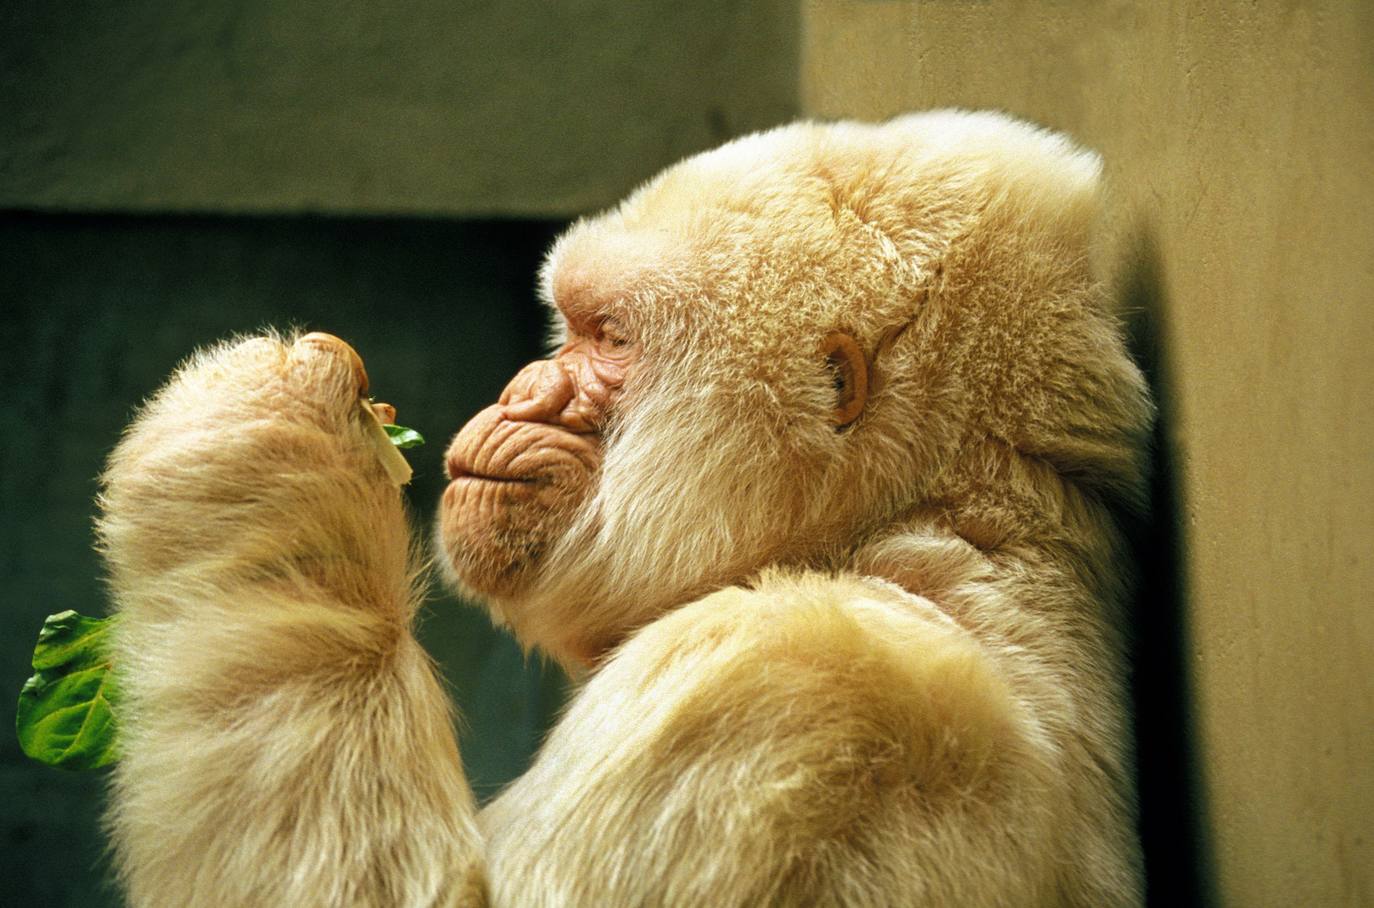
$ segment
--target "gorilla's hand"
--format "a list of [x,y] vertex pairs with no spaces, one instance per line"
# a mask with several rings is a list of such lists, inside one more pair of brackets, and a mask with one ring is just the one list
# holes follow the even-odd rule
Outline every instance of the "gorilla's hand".
[[362,397],[367,385],[361,362],[347,345],[325,334],[294,338],[263,336],[210,349],[193,357],[142,411],[113,455],[105,476],[100,527],[117,613],[113,652],[125,698],[110,820],[122,877],[134,905],[388,905],[480,902],[482,895],[482,858],[473,805],[454,742],[447,698],[409,627],[420,597],[400,493],[380,455],[391,452],[376,411]]
[[116,586],[193,571],[204,581],[223,573],[223,581],[322,586],[349,604],[402,608],[409,590],[407,529],[396,484],[396,460],[405,471],[404,458],[387,444],[378,419],[392,419],[395,410],[363,400],[368,380],[358,355],[340,339],[317,333],[294,338],[260,336],[213,348],[192,357],[142,411],[111,458],[105,477],[100,530]]

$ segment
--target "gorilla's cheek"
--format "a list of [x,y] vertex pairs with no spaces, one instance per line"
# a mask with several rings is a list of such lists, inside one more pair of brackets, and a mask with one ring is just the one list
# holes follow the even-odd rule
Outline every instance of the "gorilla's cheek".
[[458,433],[447,452],[446,465],[451,480],[442,497],[440,524],[441,543],[460,579],[475,592],[498,596],[515,594],[536,572],[546,551],[563,534],[593,486],[601,458],[596,435],[577,434],[555,425],[506,419],[499,404],[480,412]]

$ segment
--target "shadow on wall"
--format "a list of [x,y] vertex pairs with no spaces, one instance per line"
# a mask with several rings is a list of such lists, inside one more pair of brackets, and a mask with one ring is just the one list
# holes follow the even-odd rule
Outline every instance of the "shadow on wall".
[[1134,723],[1137,748],[1140,824],[1147,876],[1147,904],[1154,906],[1208,906],[1216,904],[1207,818],[1195,730],[1194,691],[1186,656],[1191,650],[1187,620],[1185,504],[1181,497],[1172,424],[1175,387],[1163,321],[1166,305],[1157,246],[1147,229],[1134,232],[1118,289],[1119,305],[1126,315],[1130,346],[1148,381],[1158,409],[1152,442],[1149,512],[1142,518],[1126,519],[1135,560],[1140,574],[1131,621]]

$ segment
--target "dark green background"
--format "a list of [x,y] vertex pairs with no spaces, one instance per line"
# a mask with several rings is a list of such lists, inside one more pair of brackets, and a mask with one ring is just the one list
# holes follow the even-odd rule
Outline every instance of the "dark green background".
[[[98,825],[103,779],[29,765],[11,733],[15,702],[42,617],[60,609],[102,612],[99,565],[90,548],[94,480],[133,408],[197,345],[269,324],[331,331],[351,341],[364,357],[375,391],[431,441],[408,455],[417,472],[409,493],[417,530],[427,534],[439,492],[443,443],[539,349],[544,325],[532,292],[539,258],[565,219],[601,209],[672,161],[741,134],[791,120],[799,108],[800,7],[795,0],[710,0],[700,3],[546,0],[507,5],[473,0],[416,0],[401,7],[355,0],[309,5],[260,0],[13,1],[0,6],[0,416],[0,581],[6,597],[0,645],[0,906],[114,905]],[[442,663],[464,717],[463,757],[480,798],[522,770],[562,698],[564,679],[526,656],[477,609],[440,597],[424,611],[420,636]]]
[[[43,616],[67,608],[98,615],[104,610],[99,561],[90,547],[95,479],[135,406],[197,345],[268,325],[327,330],[350,340],[365,358],[375,396],[398,405],[401,422],[423,431],[430,443],[406,453],[417,473],[408,491],[416,532],[428,534],[442,483],[442,453],[448,438],[464,420],[494,398],[516,367],[539,353],[544,319],[532,293],[539,258],[561,224],[555,222],[151,217],[9,214],[0,219],[0,411],[5,429],[0,455],[0,583],[6,595],[0,662],[0,801],[4,803],[0,868],[0,905],[91,906],[120,903],[109,878],[98,826],[105,774],[65,772],[33,764],[22,755],[12,732],[16,699]],[[438,594],[421,615],[420,636],[441,664],[465,719],[460,744],[477,796],[486,797],[523,769],[562,699],[564,679],[491,626],[484,611]]]

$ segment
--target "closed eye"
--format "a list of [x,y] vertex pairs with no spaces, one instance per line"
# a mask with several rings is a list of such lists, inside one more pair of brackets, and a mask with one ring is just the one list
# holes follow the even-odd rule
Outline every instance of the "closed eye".
[[629,334],[615,318],[610,317],[605,319],[599,324],[596,337],[597,341],[606,345],[615,350],[621,350],[630,346],[633,341]]

